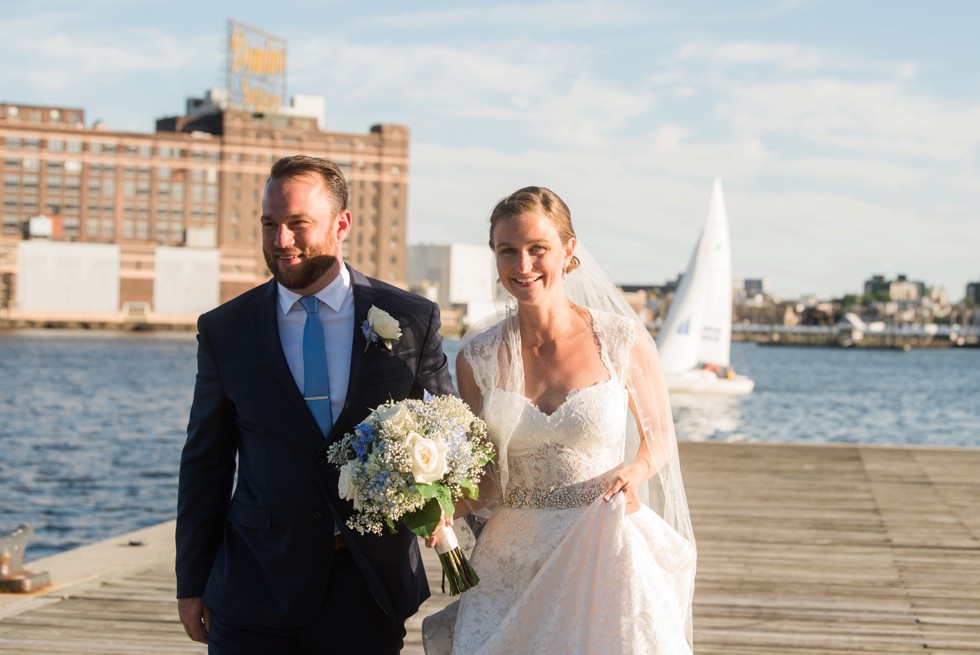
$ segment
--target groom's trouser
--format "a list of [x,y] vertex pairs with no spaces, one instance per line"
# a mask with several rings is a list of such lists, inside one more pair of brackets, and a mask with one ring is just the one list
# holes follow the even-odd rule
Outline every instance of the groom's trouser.
[[312,622],[296,630],[278,630],[236,623],[231,618],[212,612],[208,651],[210,655],[359,655],[367,653],[382,655],[397,655],[401,650],[406,632],[403,625],[392,626],[370,593],[348,550],[339,550],[334,553],[326,601]]

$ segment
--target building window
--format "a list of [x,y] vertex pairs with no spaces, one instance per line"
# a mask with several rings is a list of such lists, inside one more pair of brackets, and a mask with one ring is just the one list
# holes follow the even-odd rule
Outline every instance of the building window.
[[4,179],[4,187],[5,191],[10,192],[15,192],[19,189],[20,185],[20,175],[16,174],[5,174]]
[[29,151],[40,151],[41,147],[41,140],[38,138],[25,138],[23,141],[23,149]]
[[82,142],[75,140],[71,140],[66,142],[66,148],[67,152],[72,153],[82,153]]
[[5,148],[8,150],[18,150],[21,148],[22,142],[19,137],[9,137],[9,136],[5,138]]
[[86,221],[86,235],[90,238],[97,238],[99,235],[100,229],[99,221],[92,219]]
[[3,219],[2,228],[4,234],[16,234],[20,232],[20,227],[21,223],[19,217],[14,215],[4,215]]
[[60,152],[64,151],[65,147],[65,142],[61,140],[53,139],[48,139],[47,142],[47,150],[51,152]]
[[66,218],[68,217],[62,219],[63,234],[68,237],[73,237],[77,238],[80,234],[80,218]]
[[102,189],[104,195],[111,196],[115,194],[115,180],[108,178],[102,180]]
[[40,160],[33,158],[25,158],[23,161],[23,166],[24,170],[36,171],[40,170]]

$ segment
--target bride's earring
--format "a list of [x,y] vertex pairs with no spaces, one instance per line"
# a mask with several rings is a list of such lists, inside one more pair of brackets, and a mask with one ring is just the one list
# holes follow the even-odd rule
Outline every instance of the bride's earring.
[[566,279],[567,278],[569,262],[564,262],[562,265],[562,279]]

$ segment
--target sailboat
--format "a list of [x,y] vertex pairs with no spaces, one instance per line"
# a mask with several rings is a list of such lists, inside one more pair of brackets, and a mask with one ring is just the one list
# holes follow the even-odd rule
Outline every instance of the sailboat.
[[661,364],[670,392],[738,394],[750,393],[754,387],[754,381],[743,375],[736,374],[730,362],[732,306],[731,257],[727,214],[721,183],[715,178],[704,227],[657,338]]

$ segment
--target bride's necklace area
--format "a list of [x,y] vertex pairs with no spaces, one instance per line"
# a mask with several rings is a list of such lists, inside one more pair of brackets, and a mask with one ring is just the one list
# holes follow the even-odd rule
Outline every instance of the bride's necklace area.
[[[601,360],[601,351],[590,313],[585,309],[569,304],[570,312],[568,319],[560,317],[562,329],[541,339],[542,332],[531,332],[536,338],[534,344],[522,343],[522,357],[524,361],[524,378],[525,396],[530,403],[546,414],[551,414],[576,390],[592,386],[607,379],[606,371]],[[595,351],[588,348],[587,333],[592,335]]]

